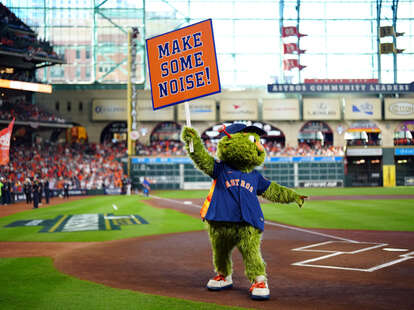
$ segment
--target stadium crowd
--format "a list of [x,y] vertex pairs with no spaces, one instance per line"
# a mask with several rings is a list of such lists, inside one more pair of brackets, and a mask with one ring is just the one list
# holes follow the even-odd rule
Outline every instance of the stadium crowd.
[[[343,148],[338,146],[323,146],[319,143],[315,143],[311,145],[307,143],[301,143],[296,147],[287,146],[283,147],[281,143],[273,141],[268,141],[264,143],[264,147],[268,156],[272,157],[283,156],[344,156]],[[161,156],[165,157],[174,156],[185,156],[186,154],[183,143],[178,141],[160,141],[158,142],[154,142],[147,146],[141,144],[137,144],[136,149],[136,154],[139,156]],[[204,142],[209,153],[215,155],[217,148],[217,144],[211,140],[205,140]]]
[[59,56],[58,56],[49,42],[45,40],[38,40],[32,29],[25,24],[10,11],[7,7],[0,3],[0,49],[6,51],[25,54],[29,61],[34,56],[59,59]]
[[137,143],[136,148],[136,154],[139,156],[161,156],[165,157],[174,156],[185,156],[186,154],[183,143],[178,141],[167,140],[165,141],[161,141],[153,142],[149,145],[144,145],[140,143]]
[[62,123],[66,123],[65,119],[57,114],[42,110],[39,106],[28,102],[23,99],[18,99],[12,102],[5,100],[0,101],[0,120],[10,120],[14,118],[18,121],[26,121],[45,122]]
[[12,146],[10,152],[10,162],[4,166],[0,166],[0,176],[10,183],[15,187],[17,192],[21,192],[22,187],[25,181],[30,180],[48,180],[50,189],[63,189],[66,182],[70,184],[70,188],[81,189],[101,189],[122,188],[124,176],[122,165],[118,159],[125,156],[127,150],[124,146],[105,144],[54,144],[46,143],[42,145],[24,146],[25,145]]
[[[12,145],[10,151],[10,162],[4,166],[0,166],[0,174],[1,182],[8,185],[11,193],[22,193],[27,182],[47,182],[49,190],[64,190],[66,186],[73,189],[84,189],[88,190],[99,189],[110,189],[123,188],[126,179],[120,159],[127,155],[126,145],[121,143],[111,144],[77,143],[67,144],[46,142],[41,144],[27,145]],[[276,141],[269,141],[263,144],[268,156],[344,156],[344,151],[339,147],[329,146],[323,147],[319,144],[309,145],[301,142],[297,147],[284,147]],[[152,142],[149,146],[137,144],[137,156],[143,156],[165,157],[172,156],[184,156],[186,153],[181,142],[177,141]],[[205,144],[209,152],[214,155],[216,151],[216,143],[206,139]]]

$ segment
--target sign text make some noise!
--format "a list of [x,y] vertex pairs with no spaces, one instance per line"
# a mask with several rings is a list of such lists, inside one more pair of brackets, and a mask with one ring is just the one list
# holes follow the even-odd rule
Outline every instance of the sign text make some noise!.
[[220,92],[219,72],[218,72],[215,49],[211,19],[210,19],[146,40],[147,50],[153,108],[154,110],[189,100]]

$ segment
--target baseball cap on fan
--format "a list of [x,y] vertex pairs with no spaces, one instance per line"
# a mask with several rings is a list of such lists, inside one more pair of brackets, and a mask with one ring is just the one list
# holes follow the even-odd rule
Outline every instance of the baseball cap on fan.
[[253,125],[249,126],[246,125],[241,123],[234,123],[226,128],[223,124],[223,127],[220,131],[220,133],[217,137],[217,138],[221,138],[226,135],[226,134],[223,129],[224,128],[227,133],[230,134],[234,134],[240,132],[250,132],[258,134],[260,136],[266,135],[266,131],[258,127]]

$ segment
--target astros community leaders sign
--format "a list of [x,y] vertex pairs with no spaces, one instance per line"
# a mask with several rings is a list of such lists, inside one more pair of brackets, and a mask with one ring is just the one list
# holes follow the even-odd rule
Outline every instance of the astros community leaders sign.
[[156,110],[164,107],[215,93],[220,92],[220,86],[211,19],[204,21],[170,32],[146,40],[148,61],[153,109]]
[[401,93],[414,92],[414,82],[408,84],[385,84],[363,83],[334,84],[329,83],[327,84],[307,84],[309,83],[301,84],[268,84],[268,92],[273,93],[308,93],[323,92],[340,93],[344,92],[349,93],[356,93],[360,92],[365,93],[394,93],[396,92]]

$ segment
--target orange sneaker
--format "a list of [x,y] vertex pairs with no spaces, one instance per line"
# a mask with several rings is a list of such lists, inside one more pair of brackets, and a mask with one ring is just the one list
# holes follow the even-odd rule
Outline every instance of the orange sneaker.
[[250,289],[250,295],[253,300],[266,300],[270,298],[270,291],[268,287],[267,281],[265,276],[257,276],[255,280]]
[[211,278],[207,284],[207,287],[209,290],[218,291],[226,289],[232,288],[233,284],[232,280],[232,276],[230,275],[226,277],[223,277],[225,276],[218,274],[220,275],[218,275],[212,279]]

